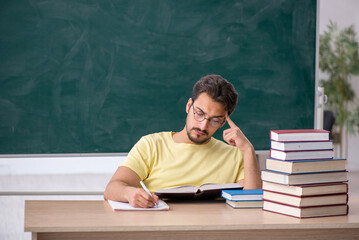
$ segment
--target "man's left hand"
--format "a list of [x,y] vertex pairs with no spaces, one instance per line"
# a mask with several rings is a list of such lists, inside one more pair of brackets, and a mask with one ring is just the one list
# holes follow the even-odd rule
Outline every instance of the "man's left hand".
[[241,151],[252,150],[253,148],[252,144],[250,142],[243,133],[237,125],[228,117],[227,116],[227,121],[230,127],[230,128],[223,131],[223,139],[230,145],[238,147]]

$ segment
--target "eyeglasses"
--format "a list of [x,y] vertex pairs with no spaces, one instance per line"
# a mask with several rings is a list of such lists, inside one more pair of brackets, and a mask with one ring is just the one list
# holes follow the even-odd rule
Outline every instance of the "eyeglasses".
[[225,121],[225,119],[222,119],[219,117],[206,118],[205,116],[206,114],[202,111],[195,111],[194,106],[194,104],[192,104],[194,117],[196,121],[201,122],[207,119],[212,127],[217,128],[221,126]]

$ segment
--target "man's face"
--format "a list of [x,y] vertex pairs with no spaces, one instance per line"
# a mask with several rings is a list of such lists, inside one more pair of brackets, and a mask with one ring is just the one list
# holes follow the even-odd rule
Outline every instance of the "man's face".
[[[227,112],[222,104],[214,101],[208,94],[203,93],[198,96],[194,103],[190,98],[188,102],[186,109],[187,113],[186,128],[187,136],[192,143],[196,144],[200,144],[207,143],[212,136],[218,129],[224,125],[227,116]],[[200,118],[204,119],[201,121],[195,120]],[[215,123],[220,123],[218,127]]]

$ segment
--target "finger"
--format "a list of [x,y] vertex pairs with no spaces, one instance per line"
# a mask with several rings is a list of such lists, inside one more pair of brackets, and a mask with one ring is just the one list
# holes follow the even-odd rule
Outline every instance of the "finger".
[[234,133],[238,135],[239,136],[244,136],[244,135],[240,128],[237,126],[232,122],[234,125],[231,125],[235,127],[232,127],[223,131],[224,134]]
[[236,132],[229,132],[225,134],[227,135],[223,136],[228,139],[236,139],[237,137],[237,136]]
[[236,138],[235,132],[231,131],[233,132],[229,132],[223,136],[223,139],[229,144],[233,146],[236,146],[235,136]]
[[148,207],[154,207],[155,204],[158,204],[158,197],[155,195],[154,194],[150,195],[146,192],[145,193],[143,196],[143,197],[145,200]]
[[159,205],[159,197],[158,196],[153,194],[153,198],[156,204]]
[[145,203],[147,207],[153,207],[157,204],[158,206],[159,202],[159,199],[157,195],[152,194],[151,197],[147,192],[143,195],[144,203]]
[[228,115],[227,120],[228,123],[231,128],[236,128],[237,126],[230,118]]
[[154,205],[155,205],[153,200],[152,197],[148,196],[142,196],[138,199],[139,203],[139,204],[141,207],[148,208],[154,207]]
[[230,139],[226,142],[228,142],[228,144],[235,147],[236,145],[236,144],[235,140],[231,139]]
[[231,139],[227,141],[228,144],[234,147],[236,146],[236,144],[234,140]]
[[136,205],[139,205],[137,206],[147,208],[149,207],[153,207],[155,202],[152,196],[150,196],[147,192],[142,189],[139,189],[137,193],[135,199],[136,197]]
[[144,207],[144,204],[141,192],[140,188],[139,190],[138,188],[135,194],[134,194],[132,202],[134,207]]
[[233,133],[234,131],[235,133],[235,129],[231,128],[229,128],[224,130],[223,131],[223,136],[226,136]]
[[223,139],[227,142],[229,142],[230,139],[232,139],[232,133],[230,132],[226,132],[228,133],[223,133]]
[[231,128],[229,129],[225,129],[227,130],[223,131],[223,139],[232,139],[234,140],[238,138],[239,137],[241,136],[237,135],[241,133],[238,132],[238,128],[235,129]]

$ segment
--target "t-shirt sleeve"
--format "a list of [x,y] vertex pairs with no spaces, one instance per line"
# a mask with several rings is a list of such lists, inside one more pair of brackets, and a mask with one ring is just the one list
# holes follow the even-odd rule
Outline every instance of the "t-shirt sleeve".
[[135,172],[137,173],[141,180],[144,180],[149,174],[151,166],[152,158],[151,142],[150,141],[146,136],[144,136],[133,146],[125,160],[120,166],[124,166],[129,168]]

